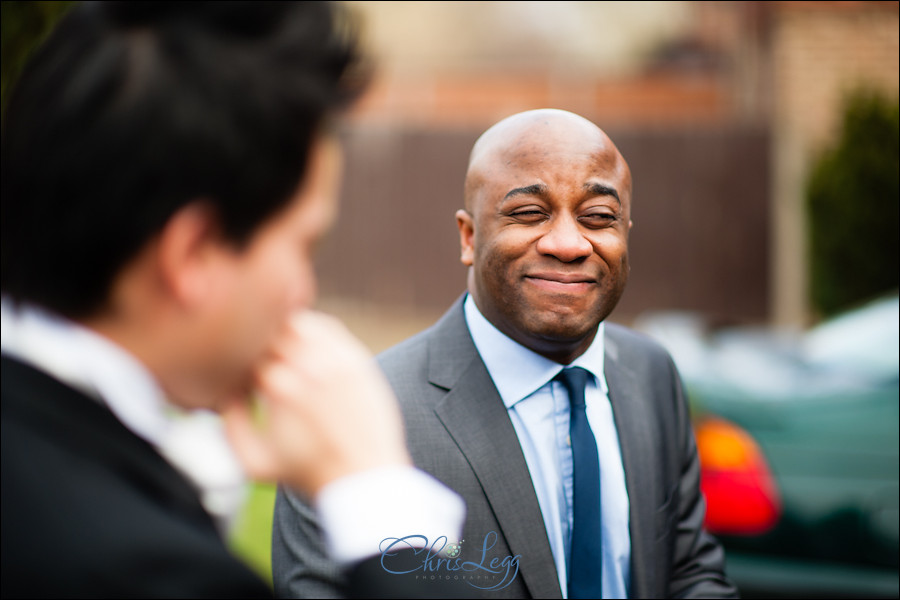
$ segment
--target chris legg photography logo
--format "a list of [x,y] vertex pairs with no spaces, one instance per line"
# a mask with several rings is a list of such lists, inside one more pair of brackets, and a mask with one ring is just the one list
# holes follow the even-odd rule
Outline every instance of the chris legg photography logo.
[[[497,532],[491,531],[486,534],[478,552],[480,556],[464,556],[462,548],[465,539],[451,544],[446,536],[441,536],[431,542],[423,535],[412,535],[396,538],[386,538],[380,543],[381,566],[388,573],[399,575],[408,575],[415,574],[415,579],[423,582],[461,580],[471,586],[481,590],[500,590],[509,586],[517,576],[520,555],[510,556],[491,555],[491,551],[498,542]],[[422,560],[410,562],[407,550],[411,550],[415,557]],[[401,553],[405,555],[405,559],[398,558]],[[466,560],[466,558],[478,558],[478,560]]]

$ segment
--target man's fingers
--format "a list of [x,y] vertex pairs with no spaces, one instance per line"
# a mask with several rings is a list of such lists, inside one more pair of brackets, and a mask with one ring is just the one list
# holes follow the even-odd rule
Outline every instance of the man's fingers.
[[223,413],[227,430],[236,452],[252,477],[277,478],[311,496],[324,485],[344,475],[384,465],[409,464],[399,410],[390,387],[366,348],[334,317],[307,311],[292,316],[277,340],[255,368],[255,381],[264,415],[257,423],[247,403],[232,403]]

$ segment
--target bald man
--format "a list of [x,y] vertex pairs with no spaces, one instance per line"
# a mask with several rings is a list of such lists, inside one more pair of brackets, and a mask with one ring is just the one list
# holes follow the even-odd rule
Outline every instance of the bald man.
[[[463,496],[469,511],[462,539],[427,540],[446,560],[424,561],[415,574],[426,594],[451,581],[465,581],[476,596],[493,598],[658,597],[731,597],[737,592],[724,575],[722,547],[702,529],[705,505],[699,490],[699,465],[681,382],[669,355],[652,342],[605,320],[618,303],[627,281],[632,181],[627,163],[606,134],[588,120],[563,110],[537,110],[514,115],[489,128],[473,146],[465,183],[465,208],[456,212],[462,263],[468,267],[468,291],[434,326],[382,354],[379,361],[402,404],[413,461]],[[339,581],[337,571],[326,564],[311,513],[299,498],[282,492],[276,502],[273,558],[276,592],[289,595],[322,594]],[[384,564],[408,536],[419,533],[410,531],[383,542]]]

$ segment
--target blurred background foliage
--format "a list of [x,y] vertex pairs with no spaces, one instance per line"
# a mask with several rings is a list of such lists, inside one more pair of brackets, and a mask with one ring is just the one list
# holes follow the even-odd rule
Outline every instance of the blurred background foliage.
[[23,68],[33,50],[38,47],[60,18],[76,2],[68,1],[51,1],[35,2],[11,0],[0,2],[0,31],[2,31],[2,80],[0,80],[0,102],[4,116],[9,91]]
[[885,292],[897,289],[900,282],[900,237],[898,227],[900,220],[900,104],[875,91],[861,89],[848,97],[844,111],[840,138],[814,163],[807,189],[811,282],[811,299],[816,310],[826,318]]
[[271,555],[271,546],[273,519],[273,510],[276,493],[276,485],[267,483],[254,483],[249,486],[247,499],[230,532],[229,543],[233,551],[267,582],[272,586]]

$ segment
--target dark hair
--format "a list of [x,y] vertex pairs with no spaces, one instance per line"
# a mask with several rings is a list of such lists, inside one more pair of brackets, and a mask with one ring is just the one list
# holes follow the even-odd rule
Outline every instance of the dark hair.
[[116,275],[182,206],[196,200],[207,200],[217,213],[224,236],[238,246],[288,202],[301,181],[311,143],[330,114],[357,95],[362,85],[354,37],[332,4],[316,2],[98,2],[79,5],[70,12],[28,65],[9,103],[2,134],[2,222],[0,280],[3,294],[15,300],[32,302],[73,318],[89,316],[103,306]]

